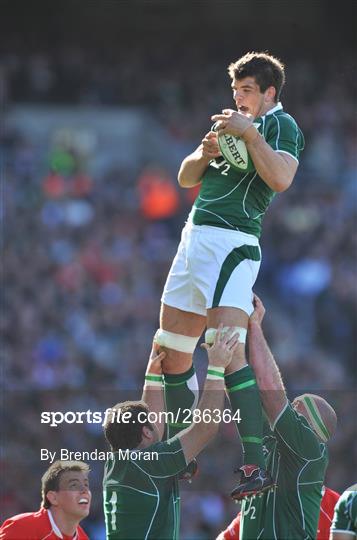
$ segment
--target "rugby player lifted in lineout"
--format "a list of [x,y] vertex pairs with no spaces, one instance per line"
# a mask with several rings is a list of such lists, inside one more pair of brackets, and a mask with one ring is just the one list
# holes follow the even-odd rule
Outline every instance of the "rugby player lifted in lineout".
[[[177,409],[195,408],[197,400],[198,386],[192,362],[192,356],[200,336],[207,325],[205,341],[212,344],[219,320],[226,326],[236,326],[241,342],[226,373],[225,381],[233,413],[240,409],[241,421],[238,426],[244,452],[244,460],[238,484],[234,490],[235,498],[242,498],[270,488],[273,482],[265,470],[262,446],[262,415],[259,393],[253,371],[247,364],[245,353],[245,342],[248,319],[253,310],[252,291],[259,269],[261,258],[259,242],[263,217],[275,193],[285,191],[292,182],[298,166],[299,155],[304,145],[303,136],[294,119],[284,111],[279,101],[281,90],[285,81],[284,66],[279,60],[265,53],[249,53],[228,67],[237,111],[227,110],[212,116],[217,131],[207,133],[199,147],[182,162],[178,176],[179,186],[188,188],[201,183],[200,191],[182,233],[182,239],[167,279],[163,294],[159,328],[155,339],[167,352],[163,365],[167,409],[177,413]],[[242,137],[255,167],[243,173],[232,168],[220,154],[216,136],[224,133]],[[170,426],[169,437],[186,427],[181,420]]]

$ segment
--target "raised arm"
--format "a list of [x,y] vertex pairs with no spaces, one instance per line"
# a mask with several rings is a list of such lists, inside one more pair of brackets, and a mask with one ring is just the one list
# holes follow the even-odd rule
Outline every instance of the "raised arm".
[[163,385],[162,374],[162,362],[167,353],[159,351],[160,347],[154,341],[152,348],[146,371],[142,399],[148,406],[150,411],[154,412],[157,419],[156,425],[159,431],[160,439],[161,440],[164,432],[165,424],[159,413],[165,410]]
[[187,464],[205,447],[209,440],[215,436],[218,430],[224,403],[224,371],[231,361],[233,354],[239,343],[239,336],[235,334],[233,328],[222,336],[222,329],[223,325],[219,325],[214,344],[210,348],[206,343],[201,346],[207,350],[209,362],[206,380],[202,396],[198,406],[199,416],[199,422],[193,421],[191,426],[177,435],[180,439]]
[[287,398],[281,374],[267,343],[264,336],[261,324],[265,313],[265,309],[261,300],[255,294],[254,299],[254,311],[249,320],[248,330],[249,350],[249,362],[254,370],[258,386],[260,390],[263,407],[272,426],[275,421],[287,404]]
[[180,186],[184,188],[192,187],[200,183],[203,175],[211,160],[221,155],[218,146],[216,133],[212,132],[208,132],[202,140],[201,145],[191,154],[184,159],[181,165],[178,175],[178,181]]

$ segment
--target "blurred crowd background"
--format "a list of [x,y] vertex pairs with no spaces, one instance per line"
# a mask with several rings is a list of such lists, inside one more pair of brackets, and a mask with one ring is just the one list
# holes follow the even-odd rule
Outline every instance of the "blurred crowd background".
[[[266,305],[265,333],[284,376],[289,397],[307,391],[323,394],[335,406],[339,419],[338,432],[330,444],[330,463],[325,484],[340,492],[353,482],[352,474],[356,469],[356,279],[356,53],[352,27],[354,2],[343,1],[336,12],[331,2],[251,2],[182,1],[64,2],[60,11],[46,3],[5,2],[0,55],[0,98],[3,120],[0,130],[2,250],[1,356],[2,412],[1,460],[2,520],[16,513],[35,510],[40,501],[40,478],[49,463],[40,461],[40,448],[81,450],[106,449],[100,425],[90,424],[50,427],[40,423],[40,411],[101,411],[119,401],[139,397],[152,338],[158,326],[160,295],[196,190],[180,190],[175,179],[181,160],[198,145],[211,124],[210,115],[233,105],[226,67],[249,49],[268,50],[286,62],[288,82],[282,96],[284,107],[296,118],[305,135],[306,146],[293,187],[276,198],[265,220],[262,240],[263,262],[256,289]],[[219,436],[200,457],[200,476],[190,485],[182,485],[182,516],[181,535],[183,539],[212,539],[232,518],[238,509],[227,497],[235,482],[233,469],[241,463],[241,450],[234,425],[222,425]],[[103,463],[92,462],[93,509],[84,526],[94,540],[104,539],[101,486]],[[195,362],[201,382],[206,365],[205,354],[197,350]]]

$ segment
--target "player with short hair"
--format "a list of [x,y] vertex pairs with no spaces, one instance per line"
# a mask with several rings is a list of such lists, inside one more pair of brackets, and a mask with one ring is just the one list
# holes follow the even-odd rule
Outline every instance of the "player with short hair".
[[54,540],[58,539],[69,540],[89,540],[88,536],[79,525],[80,521],[89,515],[91,496],[88,479],[89,467],[86,463],[79,461],[63,461],[57,460],[49,467],[42,477],[42,500],[41,509],[36,512],[20,514],[6,520],[0,528],[0,540]]
[[330,531],[330,540],[349,540],[357,537],[357,485],[356,483],[343,492],[336,504],[334,511],[334,516]]
[[178,484],[179,475],[217,432],[224,401],[224,369],[228,365],[238,344],[238,337],[231,331],[222,335],[222,327],[219,327],[212,347],[204,346],[208,352],[209,363],[204,390],[192,425],[169,440],[162,441],[164,429],[164,418],[158,414],[164,411],[164,397],[162,381],[162,363],[166,352],[159,353],[158,346],[154,344],[149,361],[142,400],[138,402],[131,401],[117,404],[113,409],[113,415],[108,416],[104,426],[105,435],[111,447],[113,455],[106,463],[103,483],[104,493],[104,510],[106,525],[106,539],[111,540],[152,539],[178,539],[180,516],[180,500]]
[[[263,218],[270,203],[276,193],[286,190],[292,182],[298,166],[299,155],[304,145],[303,136],[294,119],[284,111],[279,97],[285,81],[284,65],[270,54],[251,52],[229,66],[233,95],[237,110],[226,109],[220,114],[211,116],[217,130],[206,134],[200,146],[182,162],[178,176],[180,187],[188,188],[200,184],[200,191],[182,233],[182,238],[163,291],[159,331],[155,339],[167,352],[163,367],[165,378],[165,392],[168,409],[174,412],[181,406],[194,408],[196,403],[197,382],[191,356],[203,331],[207,325],[206,342],[212,342],[219,321],[223,321],[224,325],[237,327],[241,342],[226,374],[226,383],[233,412],[241,410],[241,422],[237,425],[244,450],[244,465],[240,470],[240,497],[268,489],[272,486],[271,480],[264,470],[264,458],[262,448],[262,414],[258,390],[253,372],[247,364],[245,353],[245,343],[248,320],[252,310],[252,288],[257,277],[261,260],[259,241]],[[241,137],[245,143],[254,166],[246,171],[236,170],[221,156],[216,136],[224,133]],[[183,428],[182,417],[169,427],[171,436]]]
[[336,428],[337,418],[334,410],[322,397],[311,394],[304,394],[297,397],[291,403],[287,398],[280,372],[266,341],[261,326],[265,310],[260,298],[254,296],[254,311],[249,320],[249,357],[256,376],[267,421],[263,440],[265,451],[266,466],[276,485],[275,492],[265,493],[254,499],[244,499],[241,510],[240,540],[260,540],[292,540],[301,539],[312,540],[316,538],[324,477],[328,461],[327,442],[333,434]]

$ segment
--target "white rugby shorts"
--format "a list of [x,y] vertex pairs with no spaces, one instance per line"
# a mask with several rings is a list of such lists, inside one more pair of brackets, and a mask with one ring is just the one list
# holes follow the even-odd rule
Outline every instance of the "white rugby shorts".
[[164,304],[186,311],[206,316],[208,309],[220,306],[240,308],[249,315],[253,312],[253,294],[252,289],[259,271],[261,259],[261,252],[258,240],[255,236],[240,232],[212,226],[200,225],[195,225],[189,222],[184,228],[178,250],[169,272],[161,299]]

